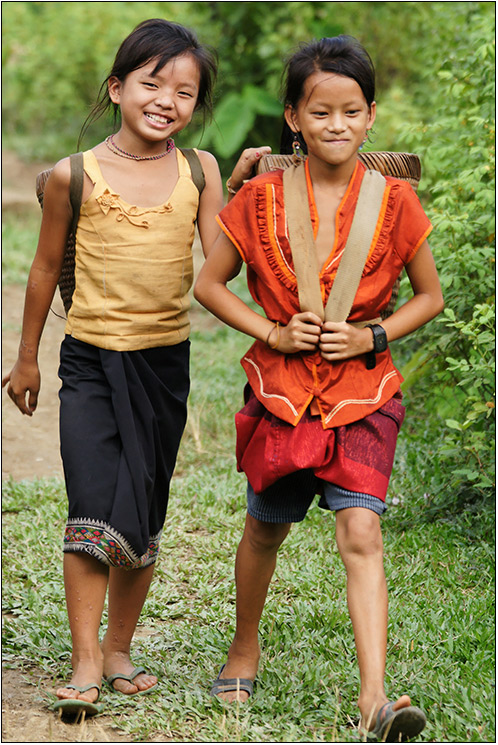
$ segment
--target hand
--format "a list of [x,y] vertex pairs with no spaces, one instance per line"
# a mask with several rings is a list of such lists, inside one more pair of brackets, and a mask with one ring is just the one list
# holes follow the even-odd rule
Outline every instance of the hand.
[[[2,387],[8,384],[7,391],[9,396],[23,414],[31,416],[36,409],[40,387],[40,375],[37,361],[28,363],[18,360],[10,373],[3,378],[2,383]],[[26,396],[29,392],[28,400],[26,403]]]
[[273,329],[268,340],[271,345],[276,344],[278,338],[278,344],[276,348],[279,352],[289,354],[304,351],[312,351],[316,350],[320,337],[322,323],[320,318],[312,312],[302,312],[294,315],[286,326],[280,327],[278,337],[277,329]]
[[337,323],[329,322],[325,322],[322,327],[322,331],[319,342],[319,346],[322,357],[328,361],[338,361],[348,359],[352,357],[367,353],[373,349],[373,336],[370,328],[358,328],[346,322]]
[[260,160],[263,155],[271,153],[271,147],[267,146],[264,146],[259,148],[249,148],[244,150],[239,158],[238,162],[234,168],[230,177],[230,183],[233,189],[237,190],[242,187],[244,180],[250,179],[254,175],[253,172],[255,164]]

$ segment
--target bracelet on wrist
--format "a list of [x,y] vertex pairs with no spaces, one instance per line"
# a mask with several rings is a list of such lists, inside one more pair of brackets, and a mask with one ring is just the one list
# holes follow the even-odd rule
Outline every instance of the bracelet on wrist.
[[229,193],[233,195],[237,194],[241,187],[237,188],[236,190],[232,185],[231,181],[231,177],[229,177],[226,182],[226,188]]
[[[270,349],[275,350],[278,348],[280,340],[280,326],[279,322],[276,322],[276,323],[270,331],[267,338],[266,343],[269,347]],[[276,344],[272,345],[271,343],[270,345],[270,338],[276,327],[277,331],[277,339]]]

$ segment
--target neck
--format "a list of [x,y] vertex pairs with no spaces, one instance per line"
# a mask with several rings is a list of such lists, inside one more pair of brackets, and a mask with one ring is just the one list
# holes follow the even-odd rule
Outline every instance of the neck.
[[315,158],[312,153],[308,157],[309,172],[312,182],[316,185],[332,187],[337,189],[346,188],[350,181],[355,170],[358,159],[356,155],[345,163],[337,165],[327,163],[321,159]]

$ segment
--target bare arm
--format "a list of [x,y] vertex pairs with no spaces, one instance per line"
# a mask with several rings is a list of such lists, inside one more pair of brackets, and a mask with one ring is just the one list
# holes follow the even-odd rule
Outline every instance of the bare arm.
[[[387,335],[388,341],[393,341],[411,333],[439,314],[445,306],[435,264],[428,242],[424,241],[411,262],[405,267],[414,293],[413,297],[382,323]],[[371,351],[373,347],[373,337],[370,328],[358,329],[347,323],[336,324],[328,322],[324,324],[320,345],[322,356],[329,361],[345,359]]]
[[264,342],[268,341],[281,352],[288,353],[313,350],[318,342],[320,331],[320,319],[312,313],[300,313],[293,316],[288,325],[284,326],[277,330],[274,323],[253,310],[228,289],[227,283],[241,262],[241,258],[236,248],[224,233],[220,231],[218,238],[201,270],[194,289],[194,294],[197,300],[220,319],[237,330]]
[[205,186],[200,197],[197,222],[198,228],[203,250],[204,256],[208,255],[220,231],[215,218],[224,206],[223,192],[219,168],[216,160],[213,155],[205,151],[199,151],[199,156],[205,177]]
[[61,271],[67,239],[72,217],[72,211],[69,198],[70,167],[68,158],[55,166],[45,186],[44,195],[44,208],[37,250],[29,274],[26,291],[22,331],[18,358],[12,370],[2,381],[2,387],[8,384],[7,393],[23,414],[31,416],[36,408],[40,386],[40,377],[38,365],[38,353],[41,336]]

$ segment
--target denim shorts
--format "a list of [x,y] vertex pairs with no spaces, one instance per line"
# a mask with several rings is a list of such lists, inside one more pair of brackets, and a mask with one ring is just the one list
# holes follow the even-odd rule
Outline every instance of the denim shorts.
[[297,472],[284,477],[279,480],[259,494],[255,493],[248,481],[247,491],[247,511],[254,518],[263,522],[280,523],[291,523],[303,521],[317,493],[321,495],[318,506],[324,509],[335,511],[353,507],[360,507],[372,510],[380,516],[386,511],[387,507],[384,501],[377,497],[369,494],[349,491],[338,486],[318,479],[311,469]]

